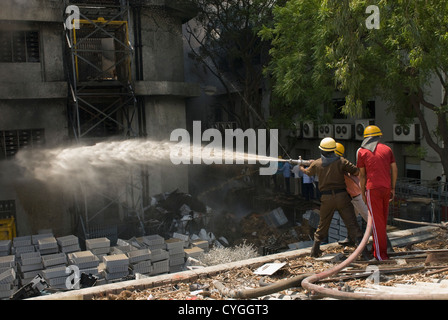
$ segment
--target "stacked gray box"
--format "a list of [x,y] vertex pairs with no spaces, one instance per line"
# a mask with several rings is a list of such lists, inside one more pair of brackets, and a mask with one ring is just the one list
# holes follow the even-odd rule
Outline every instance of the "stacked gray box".
[[46,237],[38,239],[37,244],[38,242],[38,249],[41,254],[42,255],[58,253],[59,249],[57,241],[55,237],[51,236],[52,237]]
[[70,273],[68,271],[67,273],[67,268],[64,264],[64,266],[60,266],[52,267],[42,270],[41,274],[49,286],[55,288],[66,288],[66,281]]
[[187,235],[182,234],[175,232],[174,231],[172,238],[179,239],[184,241],[184,248],[187,248],[189,246],[190,242],[190,237]]
[[16,281],[16,273],[13,268],[9,268],[3,272],[0,273],[0,299],[8,298],[14,293],[17,288]]
[[42,261],[44,268],[48,268],[64,266],[64,268],[67,264],[67,256],[66,254],[61,252],[62,253],[58,253],[42,256]]
[[59,247],[59,251],[67,254],[70,253],[80,251],[79,241],[78,237],[77,237],[73,235],[67,235],[69,236],[65,236],[56,238]]
[[194,247],[190,248],[184,249],[186,257],[186,259],[191,258],[189,257],[197,259],[200,255],[204,253],[204,250],[198,247]]
[[[337,211],[335,211],[330,226],[328,234],[328,242],[330,243],[340,241],[346,239],[348,236],[348,232],[346,227],[341,216],[340,215]],[[361,227],[363,222],[362,216],[358,215],[357,218],[358,225]]]
[[169,271],[169,254],[166,250],[160,249],[153,249],[155,250],[151,250],[151,254],[152,270],[150,274],[152,275],[156,275],[166,273],[170,272]]
[[199,240],[194,240],[192,241],[192,245],[193,247],[197,247],[201,248],[204,252],[209,252],[210,248],[209,242],[205,240],[197,239]]
[[4,272],[5,271],[10,268],[12,268],[16,270],[17,263],[16,262],[17,260],[15,255],[8,255],[10,256],[6,256],[0,257],[0,273]]
[[129,275],[129,258],[124,254],[114,254],[116,255],[103,256],[103,260],[105,267],[105,279],[108,281],[123,278]]
[[16,259],[15,255],[4,256],[0,257],[0,299],[9,298],[18,287],[18,281],[16,273],[17,269]]
[[41,274],[41,271],[44,269],[40,252],[30,252],[21,254],[20,259],[18,263],[18,275],[22,281],[22,285],[28,284],[37,274]]
[[97,276],[99,275],[98,267],[100,262],[99,258],[90,251],[86,250],[87,251],[82,251],[70,253],[67,256],[69,265],[73,265],[79,268],[80,273],[84,273],[88,275],[91,274]]
[[129,245],[119,245],[121,246],[117,246],[111,247],[110,255],[111,254],[122,254],[122,253],[126,254],[130,252],[138,249],[133,246]]
[[166,248],[169,254],[169,270],[171,273],[178,272],[183,270],[183,266],[185,262],[185,254],[184,249],[185,241],[182,240],[177,238],[173,238],[165,240]]
[[330,226],[328,234],[328,242],[330,243],[339,241],[345,239],[340,236],[339,231],[342,219],[341,218],[338,212],[336,211],[334,214],[330,224]]
[[166,247],[164,238],[158,235],[150,235],[142,237],[142,240],[143,244],[151,250],[160,249],[165,249]]
[[51,233],[40,233],[38,234],[32,235],[31,238],[32,243],[37,249],[38,247],[38,240],[40,239],[53,237],[55,236]]
[[0,257],[7,256],[11,254],[12,241],[10,240],[0,240]]
[[132,250],[126,253],[129,259],[130,267],[132,270],[132,274],[134,275],[138,273],[146,275],[150,274],[152,271],[151,256],[151,252],[149,249],[145,248],[146,249]]
[[35,252],[35,247],[32,243],[32,239],[31,236],[22,236],[20,237],[14,237],[12,246],[11,253],[16,255],[18,259],[22,253]]
[[107,237],[104,237],[100,238],[88,239],[85,241],[86,245],[86,249],[91,251],[91,252],[99,257],[102,257],[110,253],[110,241]]

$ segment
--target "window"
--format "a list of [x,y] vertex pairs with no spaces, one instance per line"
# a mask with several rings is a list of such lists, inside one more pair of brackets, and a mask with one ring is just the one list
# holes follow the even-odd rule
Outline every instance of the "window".
[[16,63],[35,62],[40,62],[39,39],[39,31],[20,31],[0,30],[0,62],[12,62]]
[[45,143],[45,134],[44,129],[32,129],[28,130],[16,130],[0,131],[0,159],[9,159],[13,158],[16,153],[21,149],[33,148],[37,148],[41,146]]

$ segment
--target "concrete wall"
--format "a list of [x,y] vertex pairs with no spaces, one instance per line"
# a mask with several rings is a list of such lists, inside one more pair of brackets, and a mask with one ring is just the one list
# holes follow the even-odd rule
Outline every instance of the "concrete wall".
[[[62,2],[52,1],[18,1],[3,1],[0,16],[0,27],[10,29],[39,31],[40,57],[40,62],[30,63],[0,63],[0,69],[3,76],[0,82],[0,130],[38,129],[43,128],[45,132],[45,147],[52,148],[68,142],[68,124],[66,110],[67,87],[63,64],[63,56],[62,19],[60,6]],[[52,228],[56,234],[66,234],[72,227],[72,217],[68,214],[67,196],[58,189],[40,181],[20,176],[14,161],[9,160],[1,162],[0,195],[0,200],[15,200],[16,206],[17,230],[20,235],[37,233],[39,229]]]
[[[158,97],[146,97],[146,109],[148,132],[150,139],[164,141],[168,141],[172,131],[179,128],[186,129],[185,108],[185,103],[183,99],[166,96]],[[174,165],[167,158],[165,164],[159,167],[150,167],[150,189],[151,194],[157,194],[163,192],[171,192],[178,188],[182,192],[188,192],[188,166],[182,165]]]
[[[159,7],[150,6],[142,9],[142,29],[143,81],[136,82],[136,91],[138,95],[145,96],[146,118],[148,137],[155,140],[168,141],[173,130],[178,128],[187,129],[185,98],[199,95],[199,89],[197,85],[184,83],[184,52],[182,30],[182,23],[185,18],[180,15],[172,15],[172,11],[167,6]],[[178,188],[181,192],[188,192],[188,167],[172,165],[168,158],[165,166],[150,169],[150,191],[152,195],[162,192],[170,192]]]
[[[40,34],[40,63],[0,63],[0,70],[3,76],[0,82],[0,130],[10,130],[40,128],[45,128],[46,147],[52,148],[70,143],[67,110],[68,88],[63,56],[66,44],[63,29],[63,2],[59,0],[4,0],[0,13],[0,27],[19,28],[23,30],[38,30]],[[179,128],[186,128],[185,109],[185,97],[197,95],[198,89],[196,85],[184,83],[182,24],[194,14],[186,2],[180,7],[170,0],[142,0],[142,43],[144,80],[135,84],[136,94],[143,97],[145,102],[148,139],[168,140],[172,130]],[[17,172],[13,161],[1,161],[0,184],[0,200],[16,200],[18,235],[35,234],[39,229],[52,228],[56,235],[65,235],[74,231],[74,217],[70,215],[69,209],[73,204],[74,195],[62,191],[55,187],[38,181],[23,178],[17,179],[6,173]],[[179,188],[182,191],[188,191],[187,167],[176,167],[167,163],[166,167],[149,167],[151,195]],[[130,30],[130,40],[133,41],[132,20],[129,24]],[[120,184],[117,194],[121,194]]]

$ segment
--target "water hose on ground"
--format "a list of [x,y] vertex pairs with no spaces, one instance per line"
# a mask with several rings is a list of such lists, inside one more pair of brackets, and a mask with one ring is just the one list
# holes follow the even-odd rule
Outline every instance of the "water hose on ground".
[[448,299],[448,294],[394,294],[380,293],[382,294],[369,293],[353,292],[341,291],[334,289],[324,287],[314,284],[316,282],[335,274],[353,262],[362,251],[366,245],[370,236],[372,228],[372,219],[370,213],[368,215],[368,220],[366,230],[361,242],[354,252],[345,260],[341,264],[322,272],[305,278],[301,283],[302,287],[312,292],[324,296],[338,299],[351,300],[435,300]]
[[253,289],[237,290],[232,290],[227,288],[220,282],[216,280],[212,283],[218,290],[222,295],[232,298],[239,299],[247,299],[254,298],[270,294],[287,289],[293,287],[299,287],[304,279],[312,275],[312,273],[306,273],[287,279],[281,280],[272,284]]

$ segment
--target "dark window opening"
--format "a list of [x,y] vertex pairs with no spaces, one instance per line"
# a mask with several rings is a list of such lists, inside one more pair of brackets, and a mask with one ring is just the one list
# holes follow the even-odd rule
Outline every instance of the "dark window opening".
[[20,63],[33,62],[40,62],[39,35],[39,31],[16,31],[2,30],[0,33],[0,62]]
[[44,129],[31,129],[27,130],[16,130],[0,131],[0,160],[13,158],[18,151],[22,149],[38,148],[42,146],[45,142],[45,134]]

